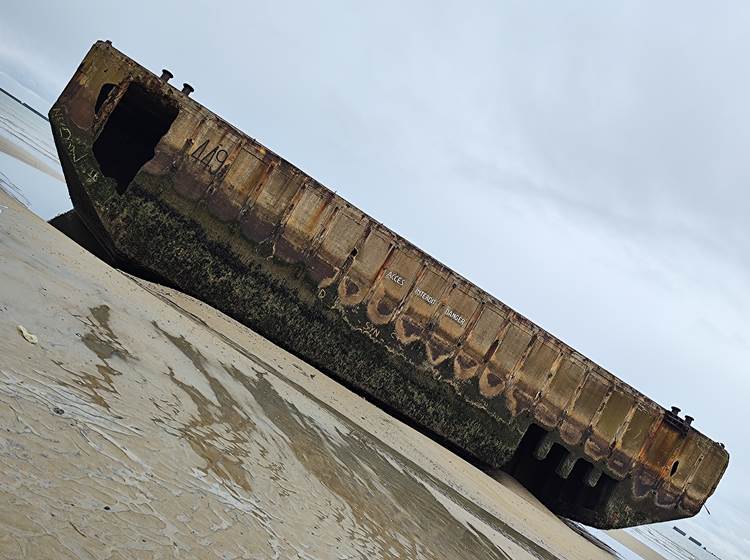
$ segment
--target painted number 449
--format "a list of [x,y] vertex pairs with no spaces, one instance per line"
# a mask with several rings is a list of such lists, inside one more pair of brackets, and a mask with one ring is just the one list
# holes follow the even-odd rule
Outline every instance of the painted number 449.
[[212,173],[216,173],[227,159],[228,152],[217,145],[210,149],[209,148],[209,140],[206,140],[201,144],[191,153],[191,157],[207,168]]

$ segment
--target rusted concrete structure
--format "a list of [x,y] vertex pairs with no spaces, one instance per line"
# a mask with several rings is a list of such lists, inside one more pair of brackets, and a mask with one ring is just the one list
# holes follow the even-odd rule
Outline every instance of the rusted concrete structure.
[[160,279],[215,306],[417,426],[486,469],[502,468],[512,473],[556,513],[593,526],[611,528],[686,517],[697,513],[716,487],[729,461],[726,450],[691,427],[691,418],[662,407],[377,222],[274,153],[189,98],[191,86],[178,89],[169,84],[170,72],[154,75],[103,41],[94,45],[49,114],[76,213],[119,265]]

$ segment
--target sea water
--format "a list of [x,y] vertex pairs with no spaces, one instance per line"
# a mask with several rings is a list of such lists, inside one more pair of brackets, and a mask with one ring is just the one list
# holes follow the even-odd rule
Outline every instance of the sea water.
[[[49,219],[72,208],[49,124],[47,120],[4,93],[0,91],[0,187],[15,197],[44,219]],[[41,113],[47,108],[37,108]]]

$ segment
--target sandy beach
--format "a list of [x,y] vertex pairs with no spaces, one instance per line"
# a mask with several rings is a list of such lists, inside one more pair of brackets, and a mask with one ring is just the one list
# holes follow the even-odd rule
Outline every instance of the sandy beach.
[[324,375],[206,305],[171,290],[131,278],[97,260],[12,199],[0,193],[0,418],[5,429],[0,435],[0,558],[166,558],[170,557],[265,558],[535,558],[604,559],[612,556],[571,530],[510,480],[501,484],[330,380]]
[[644,560],[666,560],[665,557],[629,533],[623,530],[609,530],[606,533],[629,549],[637,554]]

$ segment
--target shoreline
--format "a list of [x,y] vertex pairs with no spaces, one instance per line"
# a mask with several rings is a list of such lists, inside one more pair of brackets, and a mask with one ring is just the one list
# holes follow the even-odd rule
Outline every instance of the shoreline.
[[42,113],[37,110],[12,94],[0,86],[0,93],[4,94],[28,110],[32,112],[46,121],[49,122],[49,118]]

